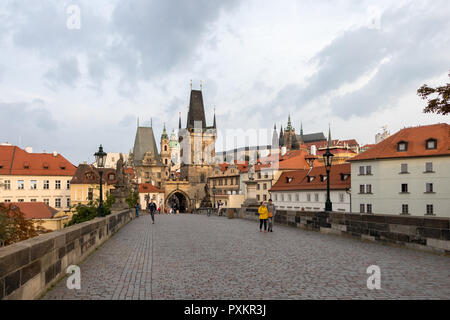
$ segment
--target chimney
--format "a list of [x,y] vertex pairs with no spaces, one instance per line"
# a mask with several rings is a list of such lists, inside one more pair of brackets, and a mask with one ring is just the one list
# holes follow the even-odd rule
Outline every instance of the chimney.
[[312,155],[316,155],[316,150],[317,152],[316,145],[312,145],[310,150],[310,154]]
[[33,151],[32,147],[28,146],[25,148],[25,151],[28,153],[32,153]]
[[284,145],[281,149],[281,156],[284,156],[286,154],[287,150],[285,146]]
[[57,151],[53,151],[53,155],[55,158],[58,154]]

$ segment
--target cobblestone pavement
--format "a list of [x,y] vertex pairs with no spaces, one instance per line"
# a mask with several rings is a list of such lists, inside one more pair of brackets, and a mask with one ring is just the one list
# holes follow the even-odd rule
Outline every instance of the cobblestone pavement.
[[[259,233],[257,222],[238,219],[228,219],[221,217],[180,214],[176,215],[157,215],[155,225],[151,224],[150,215],[141,216],[122,228],[99,249],[81,264],[81,290],[70,290],[66,288],[66,280],[61,280],[43,299],[450,299],[450,258],[442,256],[378,244],[275,225],[273,233]],[[369,276],[366,271],[370,265],[378,265],[381,270],[381,290],[369,290],[366,283]]]

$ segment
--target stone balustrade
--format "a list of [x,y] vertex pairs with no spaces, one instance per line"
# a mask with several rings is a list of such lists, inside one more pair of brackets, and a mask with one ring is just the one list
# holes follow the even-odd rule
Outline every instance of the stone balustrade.
[[66,275],[67,266],[80,264],[85,258],[123,226],[135,217],[135,210],[126,210],[117,213],[113,213],[105,217],[95,219],[53,232],[45,234],[1,248],[0,249],[0,299],[37,299],[49,288],[62,277]]

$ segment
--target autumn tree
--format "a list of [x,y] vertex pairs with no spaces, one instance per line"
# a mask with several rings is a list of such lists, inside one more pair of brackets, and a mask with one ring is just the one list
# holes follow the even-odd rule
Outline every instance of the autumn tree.
[[[446,115],[450,112],[450,82],[445,85],[434,88],[430,87],[425,84],[417,90],[417,93],[422,99],[427,101],[427,105],[422,112],[427,113],[435,113],[439,114]],[[450,78],[450,71],[449,76]]]
[[0,210],[1,222],[2,226],[0,227],[1,237],[4,245],[8,245],[17,242],[21,241],[37,236],[42,232],[47,231],[35,226],[34,223],[31,219],[26,219],[24,215],[16,205],[12,204],[4,204],[0,204]]

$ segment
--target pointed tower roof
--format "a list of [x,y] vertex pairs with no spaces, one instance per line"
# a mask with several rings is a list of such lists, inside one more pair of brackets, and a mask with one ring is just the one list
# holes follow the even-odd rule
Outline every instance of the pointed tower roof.
[[200,90],[191,90],[190,99],[189,109],[187,119],[187,123],[186,127],[189,128],[194,128],[196,120],[197,121],[201,121],[202,125],[202,128],[206,128],[206,121],[203,100],[202,91]]
[[163,132],[161,136],[161,140],[166,139],[168,139],[168,135],[166,131],[165,122],[164,125]]
[[332,146],[331,145],[331,132],[330,125],[329,123],[329,127],[328,142],[328,147]]
[[283,128],[281,124],[279,139],[279,146],[283,146],[285,144],[283,143],[284,139]]
[[156,160],[158,164],[162,164],[158,151],[156,141],[154,135],[153,128],[149,127],[138,127],[136,134],[134,146],[133,151],[133,155],[135,164],[141,164],[145,154],[148,150]]
[[179,112],[179,129],[181,129],[181,112]]
[[216,113],[215,112],[216,108],[214,106],[214,113],[213,124],[213,128],[216,128]]
[[272,139],[272,148],[280,146],[279,145],[278,134],[276,130],[276,125],[275,123],[274,128]]
[[291,122],[290,114],[288,117],[288,122],[287,126],[286,131],[289,131],[293,130]]

